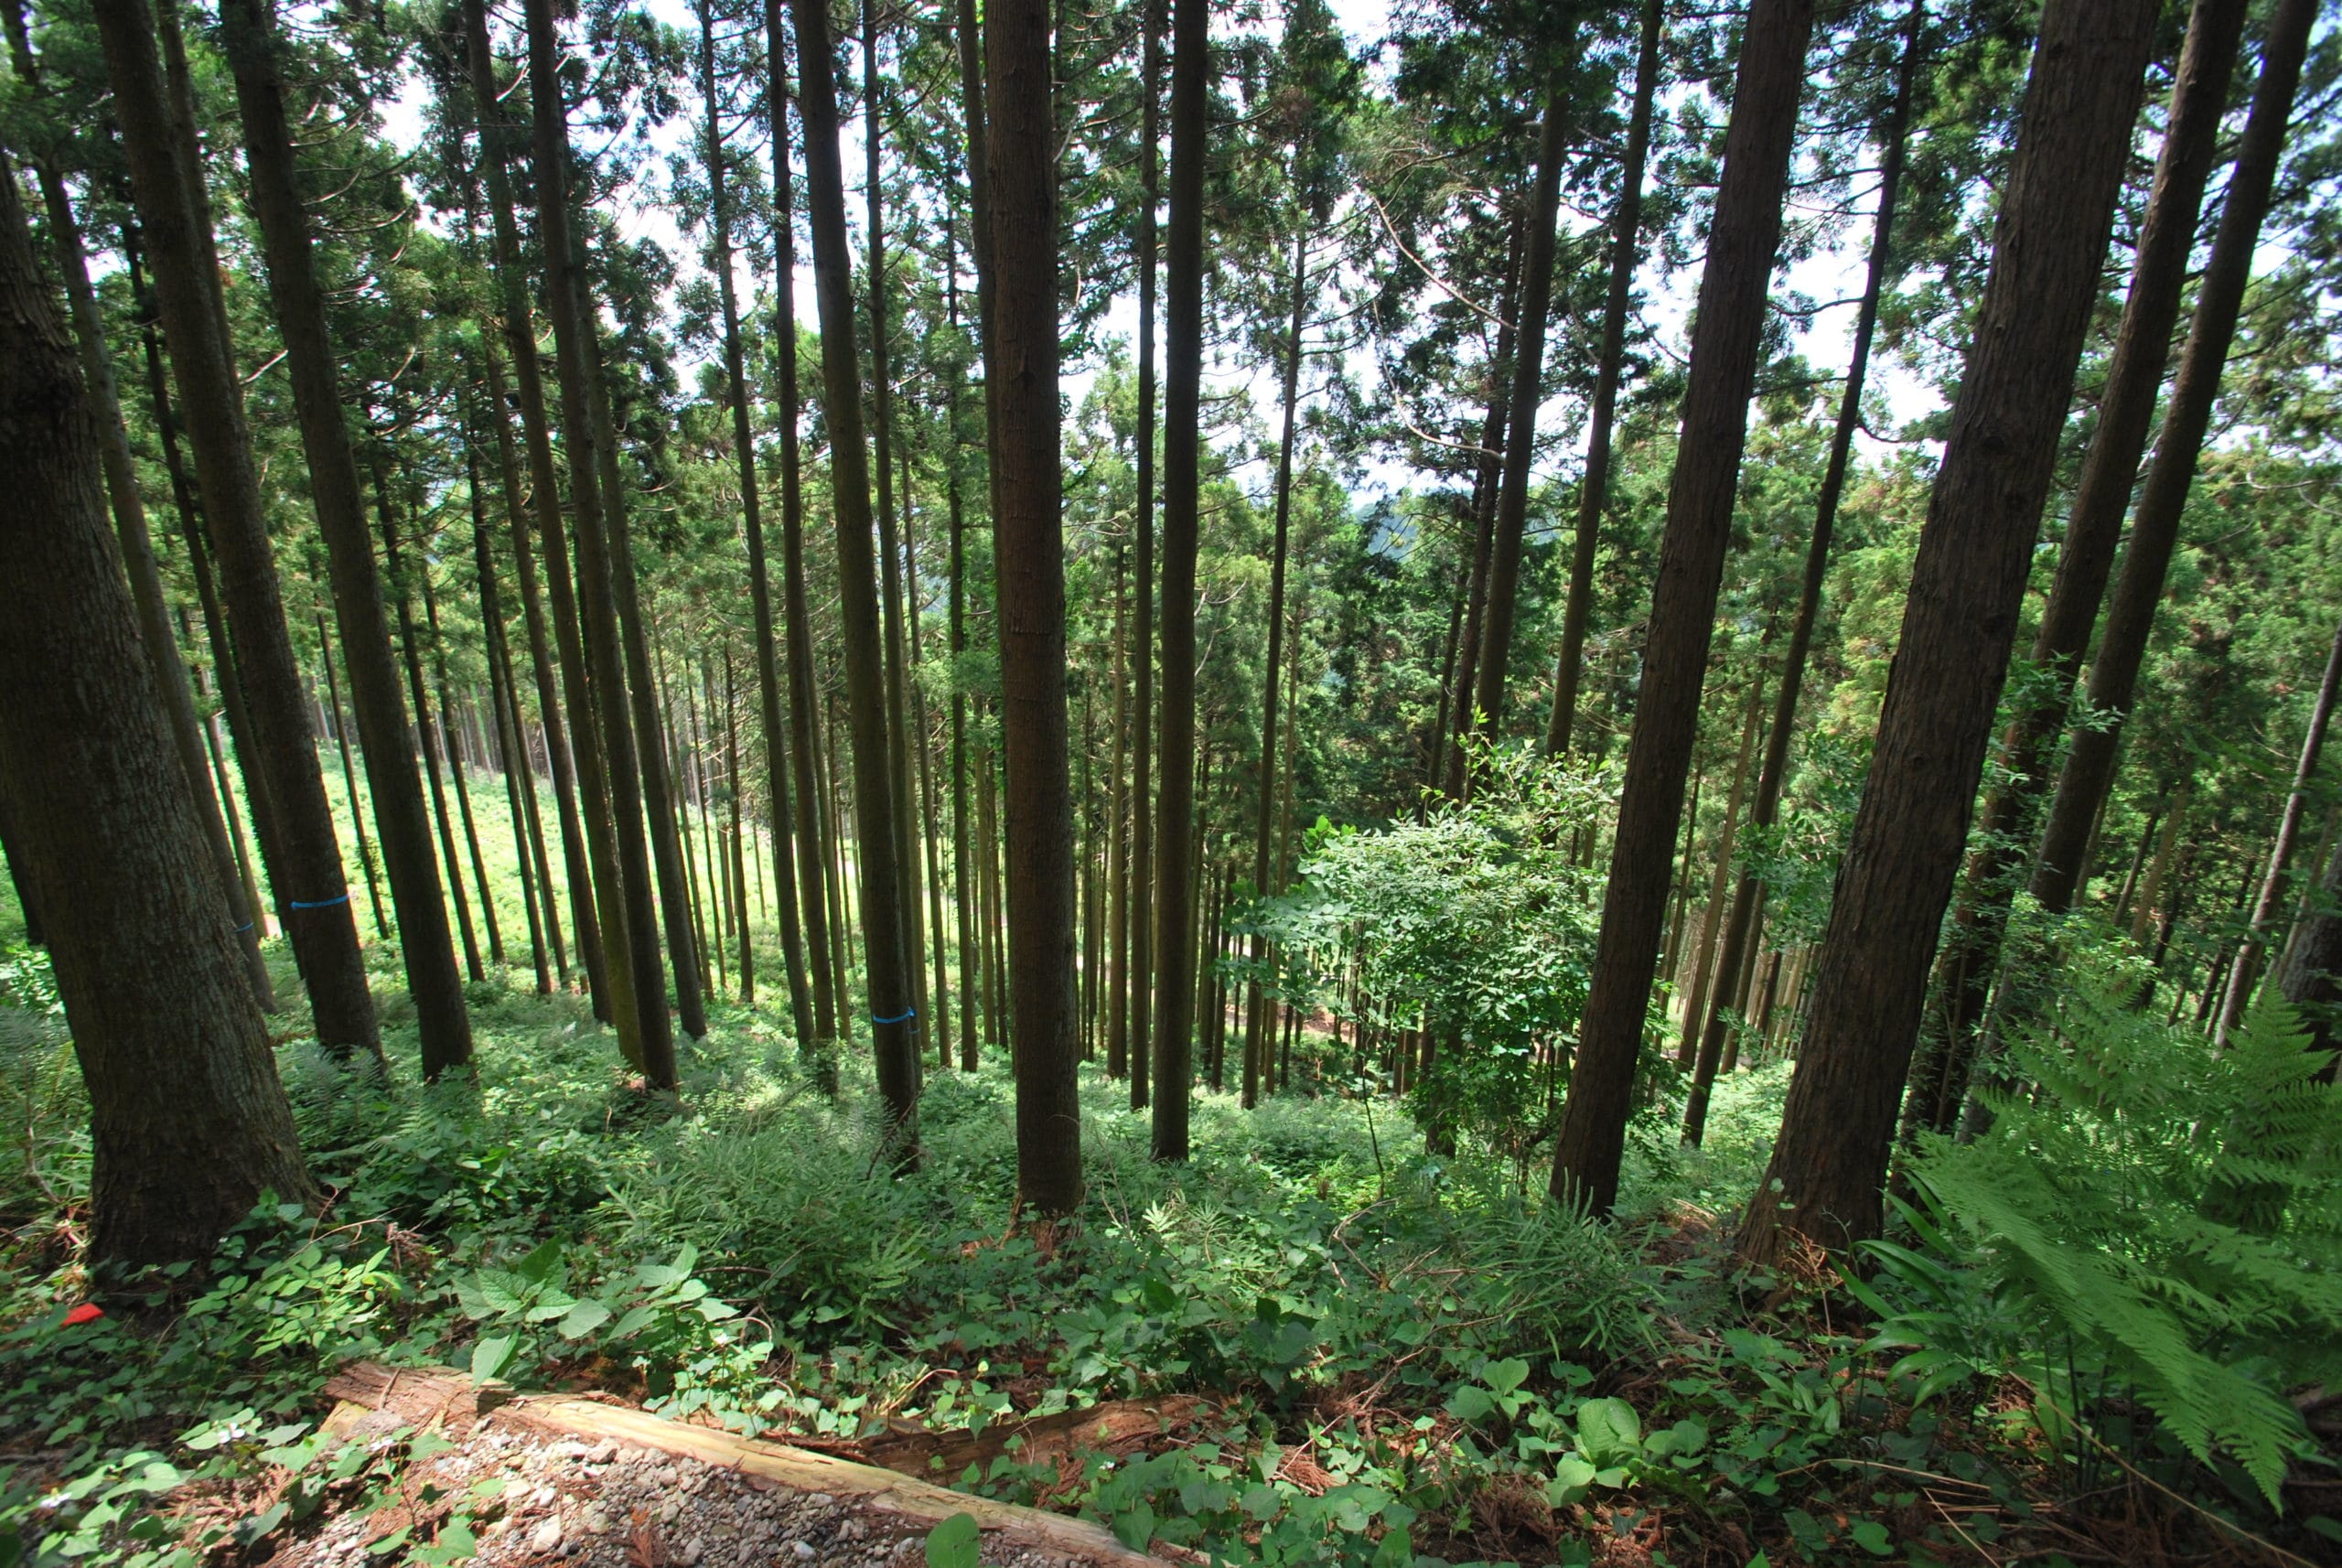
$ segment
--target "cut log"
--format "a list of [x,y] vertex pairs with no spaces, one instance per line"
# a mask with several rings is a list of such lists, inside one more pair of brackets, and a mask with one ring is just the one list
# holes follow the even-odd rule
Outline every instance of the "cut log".
[[467,1377],[446,1370],[418,1371],[355,1362],[328,1383],[325,1392],[345,1403],[329,1421],[337,1431],[363,1431],[371,1412],[394,1416],[401,1426],[438,1427],[458,1436],[487,1417],[577,1438],[607,1438],[724,1467],[794,1489],[828,1494],[924,1527],[963,1512],[982,1529],[1015,1544],[1117,1568],[1171,1560],[1198,1561],[1175,1548],[1159,1548],[1156,1558],[1127,1548],[1101,1525],[963,1493],[889,1469],[710,1428],[668,1421],[635,1408],[573,1395],[515,1395],[500,1384],[476,1385]]

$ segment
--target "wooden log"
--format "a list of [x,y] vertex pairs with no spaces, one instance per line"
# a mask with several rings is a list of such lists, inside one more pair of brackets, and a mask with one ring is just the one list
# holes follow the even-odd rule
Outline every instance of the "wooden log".
[[[924,1527],[964,1512],[983,1530],[1015,1544],[1117,1568],[1170,1560],[1200,1561],[1192,1554],[1164,1546],[1156,1557],[1130,1550],[1099,1524],[964,1493],[884,1468],[712,1428],[668,1421],[632,1407],[572,1395],[515,1395],[497,1383],[478,1386],[452,1370],[414,1371],[355,1362],[327,1384],[326,1392],[349,1405],[397,1417],[398,1424],[425,1427],[435,1424],[459,1435],[487,1416],[576,1438],[608,1438],[714,1465],[798,1490],[825,1493]],[[345,1417],[338,1408],[332,1419],[338,1430],[363,1430],[364,1414]]]

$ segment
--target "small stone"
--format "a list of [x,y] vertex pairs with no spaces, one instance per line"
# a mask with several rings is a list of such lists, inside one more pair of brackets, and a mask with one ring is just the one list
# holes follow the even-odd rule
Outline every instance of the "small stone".
[[706,1551],[706,1543],[704,1537],[694,1536],[685,1541],[681,1550],[681,1561],[685,1568],[692,1568],[701,1561]]
[[587,1457],[593,1451],[590,1446],[579,1441],[567,1440],[553,1444],[549,1452],[556,1457],[575,1459]]
[[529,1502],[530,1506],[541,1509],[550,1507],[555,1500],[557,1494],[554,1487],[549,1485],[540,1485],[530,1494]]
[[548,1516],[531,1531],[528,1541],[529,1550],[535,1554],[548,1554],[555,1551],[563,1543],[564,1530],[563,1521],[558,1514]]
[[813,1546],[801,1539],[790,1542],[790,1549],[799,1561],[811,1562],[816,1554]]
[[609,1533],[613,1524],[608,1515],[599,1504],[593,1504],[585,1510],[582,1522],[584,1528],[588,1533],[598,1535]]
[[815,1492],[807,1499],[813,1507],[825,1509],[831,1507],[834,1500],[831,1495],[824,1492]]

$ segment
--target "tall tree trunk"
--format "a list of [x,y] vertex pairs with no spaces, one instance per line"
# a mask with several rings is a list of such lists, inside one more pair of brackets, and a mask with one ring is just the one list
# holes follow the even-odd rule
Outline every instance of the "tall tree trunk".
[[1444,792],[1453,800],[1463,800],[1468,772],[1467,742],[1476,726],[1475,690],[1481,655],[1495,523],[1513,379],[1511,371],[1520,312],[1529,218],[1523,211],[1512,222],[1504,293],[1493,357],[1488,365],[1489,395],[1469,510],[1473,542],[1467,576],[1466,607],[1448,723],[1453,744],[1442,741]]
[[2164,377],[2208,178],[2214,165],[2246,7],[2242,0],[2197,0],[2172,92],[2164,142],[2136,250],[2130,287],[2053,583],[2032,647],[2031,660],[2049,677],[2019,714],[2003,747],[2009,780],[1993,789],[1978,824],[1980,844],[1963,879],[1950,937],[1936,962],[1933,1005],[1926,1015],[1913,1090],[1928,1112],[1924,1123],[1907,1114],[1906,1122],[1947,1131],[1965,1087],[1977,1030],[1993,985],[2022,852],[2054,763],[2053,748],[2071,708],[2073,684],[2096,624]]
[[1554,263],[1561,171],[1568,149],[1569,75],[1557,66],[1550,77],[1529,214],[1516,330],[1504,463],[1491,535],[1486,611],[1482,625],[1474,692],[1474,731],[1492,741],[1500,735],[1524,539],[1530,473],[1534,453],[1537,410],[1543,384],[1543,350]]
[[0,677],[11,697],[0,709],[0,802],[14,873],[32,886],[91,1110],[94,1258],[133,1266],[201,1260],[266,1190],[298,1203],[314,1197],[211,850],[205,842],[190,783],[158,706],[117,548],[102,521],[99,452],[102,431],[35,258],[13,171],[0,159],[0,449],[17,502],[0,513],[0,575],[22,599],[0,623]]
[[2286,893],[2288,872],[2300,834],[2301,824],[2342,679],[2342,624],[2338,626],[2311,714],[2297,768],[2246,932],[2229,970],[2214,1031],[2215,1045],[2223,1045],[2243,1014],[2258,979],[2260,958]]
[[[53,256],[64,284],[83,383],[98,429],[100,463],[144,647],[181,768],[186,773],[205,843],[219,869],[232,929],[240,940],[255,999],[265,1013],[277,1011],[273,984],[261,952],[256,905],[250,901],[209,776],[205,746],[168,612],[133,461],[97,301],[89,277],[80,229],[62,177],[51,160],[35,159],[33,168],[43,198]],[[1,12],[17,74],[30,90],[39,91],[39,66],[31,51],[21,0],[12,0]]]
[[933,966],[932,1014],[929,1022],[940,1067],[951,1066],[951,991],[943,923],[944,892],[939,843],[937,789],[934,777],[933,745],[923,685],[916,672],[925,668],[922,640],[923,612],[918,590],[918,542],[911,497],[911,469],[908,442],[901,446],[904,538],[910,588],[910,646],[909,724],[917,755],[917,785],[927,897],[928,934]]
[[[1271,896],[1271,828],[1275,792],[1278,705],[1284,659],[1285,584],[1297,400],[1307,301],[1307,231],[1305,221],[1295,240],[1290,282],[1289,323],[1282,383],[1280,446],[1275,477],[1273,528],[1254,838],[1253,888],[1256,900]],[[1261,972],[1268,961],[1268,939],[1257,929],[1252,938],[1250,956],[1255,970],[1248,992],[1242,1104],[1249,1107],[1256,1102],[1260,1059],[1264,1047],[1264,998]]]
[[[1773,827],[1786,780],[1802,682],[1826,577],[1836,518],[1857,427],[1878,311],[1892,255],[1893,221],[1906,156],[1910,101],[1920,59],[1926,11],[1923,0],[1910,5],[1892,98],[1880,124],[1882,153],[1879,190],[1867,268],[1831,448],[1819,495],[1799,592],[1749,822],[1757,832]],[[1731,1021],[1719,1010],[1700,1036],[1683,1124],[1683,1141],[1697,1147],[1703,1139],[1705,1114]],[[1726,973],[1739,969],[1756,940],[1765,886],[1752,872],[1743,872],[1735,892],[1721,964]]]
[[867,997],[890,1152],[897,1165],[908,1166],[918,1159],[917,1099],[920,1069],[908,955],[903,949],[904,908],[894,797],[896,770],[889,753],[880,619],[872,545],[869,461],[861,424],[862,377],[854,312],[839,148],[833,47],[825,0],[791,0],[800,49],[800,99],[825,387],[854,778],[855,851],[866,961]]
[[503,335],[511,351],[533,507],[543,533],[554,631],[548,638],[511,441],[505,380],[492,333],[482,339],[518,578],[530,639],[535,684],[560,817],[573,918],[596,1014],[618,1032],[626,1058],[639,1061],[642,1052],[606,773],[588,686],[587,665],[570,575],[568,547],[528,289],[508,174],[518,133],[500,109],[482,0],[465,0],[467,60],[490,205]]
[[1139,297],[1135,451],[1135,507],[1134,751],[1133,769],[1132,884],[1139,902],[1125,958],[1134,1058],[1152,1069],[1152,980],[1155,950],[1163,940],[1155,929],[1155,883],[1153,811],[1155,578],[1155,461],[1156,381],[1155,343],[1159,121],[1163,15],[1160,0],[1141,0],[1141,207],[1134,241]]
[[[768,818],[780,910],[780,935],[795,1036],[803,1050],[821,1038],[813,993],[821,965],[809,975],[799,909],[788,739],[782,720],[781,682],[747,383],[733,270],[732,214],[726,197],[728,179],[715,90],[711,5],[702,0],[703,88],[707,122],[705,159],[711,183],[714,261],[724,330],[724,365],[732,409],[732,430],[748,553],[759,710],[765,742]],[[768,17],[768,51],[775,70],[767,121],[773,134],[779,188],[787,191],[785,102],[776,13]],[[794,319],[778,348],[793,391]],[[741,951],[744,999],[750,987],[751,962],[744,918]],[[794,220],[784,206],[775,215],[776,231],[788,230]],[[781,417],[794,429],[795,407],[785,406]],[[736,765],[732,784],[736,803],[740,788]],[[733,725],[727,710],[727,746]]]
[[2103,265],[2157,9],[2150,0],[2050,0],[2043,16],[1979,318],[1923,532],[1875,748],[1821,950],[1812,1010],[1773,1155],[1738,1239],[1744,1256],[1773,1262],[1795,1232],[1834,1251],[1880,1232],[1884,1178],[1929,965],[1959,865],[2014,639],[2025,580]]
[[[1185,865],[1194,827],[1195,690],[1195,599],[1198,512],[1199,410],[1203,318],[1203,213],[1209,80],[1209,0],[1173,0],[1170,202],[1165,283],[1166,385],[1163,489],[1161,693],[1156,748],[1162,772],[1156,808],[1155,864]],[[1191,891],[1185,877],[1166,878],[1155,900],[1156,930],[1181,933],[1181,940],[1165,942],[1159,960],[1153,1043],[1162,1090],[1154,1099],[1151,1148],[1157,1160],[1185,1161],[1189,1153],[1188,1093],[1193,996],[1187,929]]]
[[[818,787],[820,748],[816,708],[810,606],[804,582],[799,429],[801,403],[798,390],[794,296],[794,193],[788,156],[787,69],[781,0],[765,0],[768,59],[768,111],[774,164],[775,334],[783,349],[777,355],[778,417],[781,436],[783,596],[787,619],[790,758],[796,836],[797,886],[812,1008],[811,1034],[800,1034],[800,1049],[825,1058],[835,1050],[839,1003],[834,970],[830,961],[832,926],[824,893],[826,853]],[[771,642],[768,585],[763,618],[758,622],[760,689],[770,684],[764,664]],[[779,843],[788,827],[776,813],[773,831],[779,901],[789,898],[787,872]],[[780,733],[778,708],[768,698],[764,711],[770,766],[772,736]]]
[[566,113],[558,75],[559,41],[549,0],[528,0],[526,10],[538,220],[546,270],[545,293],[554,331],[564,430],[570,463],[577,556],[577,607],[599,736],[615,848],[614,897],[601,909],[609,972],[627,969],[636,1030],[619,1034],[638,1053],[634,1062],[654,1090],[676,1085],[674,1049],[661,968],[649,850],[643,832],[643,779],[628,700],[626,662],[614,590],[613,536],[607,531],[597,454],[605,421],[596,418],[594,329],[571,228]]
[[1075,1021],[1072,829],[1065,688],[1065,603],[1058,390],[1058,231],[1050,9],[1047,0],[993,0],[986,37],[986,87],[995,114],[988,152],[997,278],[994,360],[1000,454],[995,524],[1004,746],[1009,771],[1007,883],[1019,1200],[1050,1219],[1072,1214],[1082,1196]]
[[[1124,969],[1129,943],[1127,807],[1129,803],[1124,764],[1132,715],[1127,696],[1126,664],[1128,642],[1126,582],[1122,548],[1114,550],[1114,599],[1111,657],[1112,750],[1106,790],[1105,907],[1106,946],[1113,978],[1103,1011],[1108,1078],[1122,1078],[1129,1072],[1128,992]],[[1085,737],[1083,757],[1094,755],[1097,742]],[[1093,950],[1089,966],[1093,975],[1101,966]],[[1085,716],[1090,706],[1085,682]]]
[[1631,1090],[1666,904],[1674,835],[1693,742],[1765,317],[1813,14],[1811,0],[1755,0],[1747,22],[1698,306],[1641,686],[1613,848],[1599,941],[1552,1177],[1554,1196],[1606,1215],[1615,1200]]
[[[967,698],[960,667],[965,650],[964,516],[961,483],[962,452],[960,394],[964,374],[950,377],[947,417],[951,436],[947,463],[948,549],[948,644],[952,671],[949,723],[953,852],[953,895],[959,968],[961,1069],[971,1073],[979,1068],[977,1024],[982,964],[974,937],[975,888],[971,881],[969,823]],[[947,211],[945,279],[948,325],[956,333],[959,328],[958,263],[952,227]]]
[[884,140],[876,57],[881,30],[876,0],[863,0],[865,188],[868,248],[867,307],[871,331],[872,475],[875,480],[886,678],[886,716],[901,923],[900,945],[905,955],[914,1037],[932,1025],[926,986],[908,692],[905,579],[913,575],[902,558],[893,484],[893,405],[886,303],[886,265],[882,154]]
[[[1556,660],[1555,693],[1546,732],[1545,749],[1548,756],[1565,756],[1571,748],[1593,591],[1593,576],[1601,521],[1607,499],[1616,403],[1625,360],[1625,346],[1638,248],[1642,192],[1649,145],[1664,19],[1664,0],[1644,0],[1637,66],[1618,201],[1611,224],[1609,275],[1593,392],[1587,413],[1587,448],[1577,506],[1561,647]],[[1883,208],[1891,209],[1892,173],[1883,176]]]
[[255,757],[274,827],[263,844],[272,855],[271,877],[310,999],[318,1041],[330,1051],[381,1060],[379,1033],[300,676],[285,623],[221,300],[209,206],[195,163],[192,128],[171,100],[157,51],[156,20],[143,0],[102,0],[93,5],[142,227],[154,258],[164,330],[170,343],[220,575],[238,673],[252,721]]
[[[343,407],[337,353],[328,327],[287,116],[281,52],[264,0],[222,0],[222,39],[235,78],[250,174],[248,201],[261,231],[274,313],[285,352],[315,514],[324,541],[376,824],[398,920],[402,959],[415,1007],[425,1079],[467,1068],[472,1047],[467,1011],[456,966],[420,789],[409,751],[380,582]],[[451,856],[446,866],[461,910],[460,864]],[[418,698],[416,723],[425,724]]]
[[2120,742],[2239,315],[2272,193],[2316,5],[2315,0],[2280,0],[2267,24],[2261,73],[2229,183],[2217,235],[2199,285],[2196,311],[2133,521],[2131,542],[2111,597],[2088,684],[2088,705],[2095,722],[2076,728],[2045,826],[2030,889],[2047,912],[2062,913],[2072,905],[2092,826],[2112,781]]

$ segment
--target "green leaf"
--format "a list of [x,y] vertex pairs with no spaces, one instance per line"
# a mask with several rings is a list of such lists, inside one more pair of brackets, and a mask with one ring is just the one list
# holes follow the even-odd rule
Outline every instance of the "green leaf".
[[561,1319],[556,1330],[564,1339],[577,1339],[588,1335],[609,1321],[613,1316],[611,1310],[600,1301],[588,1298],[576,1302]]
[[476,1342],[471,1358],[470,1371],[474,1381],[484,1381],[500,1376],[511,1359],[517,1341],[517,1336],[508,1334],[484,1337]]
[[1641,1451],[1641,1431],[1638,1415],[1626,1401],[1614,1397],[1588,1400],[1578,1409],[1577,1421],[1580,1450],[1598,1466],[1637,1455]]
[[1524,1382],[1529,1373],[1529,1364],[1523,1359],[1514,1358],[1488,1363],[1480,1373],[1481,1380],[1499,1396],[1511,1393]]
[[1849,1532],[1851,1539],[1864,1551],[1875,1556],[1884,1557],[1891,1554],[1893,1549],[1890,1535],[1885,1526],[1875,1520],[1864,1520],[1852,1523]]
[[532,1283],[542,1284],[551,1279],[561,1263],[564,1247],[559,1238],[552,1238],[542,1243],[521,1260],[514,1267],[514,1272],[523,1279]]
[[1448,1413],[1462,1421],[1469,1422],[1480,1419],[1496,1410],[1495,1397],[1477,1385],[1465,1385],[1456,1390],[1445,1404]]
[[928,1534],[925,1543],[925,1559],[928,1568],[976,1568],[980,1561],[980,1531],[976,1520],[968,1513],[960,1511],[937,1524]]

